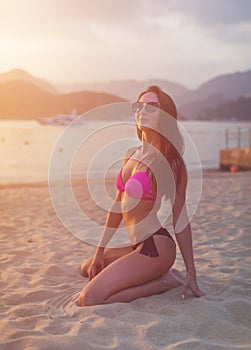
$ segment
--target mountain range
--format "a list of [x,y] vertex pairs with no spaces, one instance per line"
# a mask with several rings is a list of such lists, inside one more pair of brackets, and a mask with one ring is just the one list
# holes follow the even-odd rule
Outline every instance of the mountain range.
[[47,81],[38,79],[23,71],[17,70],[0,75],[0,119],[38,119],[46,117],[50,117],[59,114],[71,114],[75,109],[80,114],[99,106],[112,103],[122,102],[126,101],[124,99],[110,94],[104,93],[84,91],[80,91],[68,93],[61,93]]
[[161,87],[172,96],[177,105],[180,119],[215,120],[238,120],[251,121],[251,70],[218,76],[206,82],[194,90],[189,89],[182,85],[177,83],[164,80],[154,79],[143,81],[128,80],[90,83],[62,84],[54,85],[43,79],[38,79],[27,72],[20,69],[16,69],[0,75],[0,119],[34,119],[51,116],[60,113],[69,113],[76,108],[78,115],[90,109],[106,104],[117,102],[131,101],[135,100],[140,92],[150,85],[157,85]]
[[89,84],[69,84],[59,85],[58,88],[61,91],[77,90],[104,91],[118,95],[130,101],[135,100],[139,93],[145,89],[148,85],[157,85],[161,87],[172,96],[178,108],[180,119],[194,119],[247,120],[251,120],[251,106],[247,112],[247,116],[243,116],[243,112],[240,117],[238,113],[234,115],[224,116],[224,118],[220,115],[218,116],[214,113],[210,114],[210,112],[219,111],[219,107],[227,105],[229,103],[238,102],[239,98],[243,98],[251,105],[251,70],[240,72],[218,76],[206,82],[194,90],[189,89],[182,85],[164,80],[157,80],[137,81],[133,80],[121,81],[100,82]]

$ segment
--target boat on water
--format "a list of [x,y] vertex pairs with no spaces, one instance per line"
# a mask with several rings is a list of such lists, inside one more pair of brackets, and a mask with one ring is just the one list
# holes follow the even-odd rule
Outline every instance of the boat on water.
[[46,117],[39,119],[39,122],[44,125],[60,125],[64,126],[68,125],[74,120],[78,117],[76,110],[73,110],[72,113],[68,114],[58,114],[54,116],[50,117]]

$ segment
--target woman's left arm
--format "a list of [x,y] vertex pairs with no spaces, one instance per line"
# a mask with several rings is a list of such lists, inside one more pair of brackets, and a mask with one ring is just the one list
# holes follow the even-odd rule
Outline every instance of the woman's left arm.
[[193,250],[192,235],[191,228],[186,208],[186,194],[187,176],[185,171],[181,177],[179,183],[177,187],[174,201],[173,206],[173,223],[175,235],[183,258],[185,264],[186,270],[187,275],[183,287],[182,298],[185,298],[186,292],[190,289],[195,296],[199,297],[205,295],[199,288],[197,283],[196,272],[194,261]]
[[190,289],[193,293],[195,296],[199,297],[205,295],[199,288],[197,283],[196,272],[194,261],[193,252],[192,237],[190,224],[188,224],[184,229],[182,232],[176,233],[176,238],[183,258],[186,268],[186,278],[183,287],[182,294],[182,298],[185,298],[186,294],[186,292]]

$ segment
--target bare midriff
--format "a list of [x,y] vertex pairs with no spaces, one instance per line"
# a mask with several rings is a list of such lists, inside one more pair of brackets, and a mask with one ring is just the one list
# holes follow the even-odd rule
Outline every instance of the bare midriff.
[[134,244],[140,242],[147,238],[159,229],[161,225],[158,218],[157,213],[159,209],[160,205],[159,201],[138,200],[128,197],[124,192],[121,197],[121,207],[124,223],[129,237],[133,245]]

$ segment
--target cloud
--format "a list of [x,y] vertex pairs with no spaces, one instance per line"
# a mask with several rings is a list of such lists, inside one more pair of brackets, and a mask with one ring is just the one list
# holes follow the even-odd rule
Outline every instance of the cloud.
[[[42,11],[47,7],[49,11],[47,13],[48,18],[61,19],[70,19],[96,21],[107,24],[112,23],[123,24],[128,21],[132,20],[137,19],[140,14],[140,8],[141,0],[136,0],[132,1],[124,0],[116,1],[118,0],[108,0],[104,1],[96,0],[60,0],[48,1],[46,6],[46,0],[39,2],[39,6],[41,7]],[[31,0],[25,0],[28,1],[33,1]]]
[[240,46],[241,45],[249,45],[251,37],[251,0],[209,0],[171,0],[167,1],[163,0],[145,0],[146,5],[145,15],[151,15],[158,22],[160,26],[165,27],[169,23],[173,21],[177,24],[175,29],[178,31],[187,31],[200,33],[200,35],[206,42],[210,37],[217,41]]
[[[168,35],[167,29],[174,26],[178,31],[185,27],[192,27],[197,30],[206,31],[211,35],[217,35],[221,30],[227,34],[231,31],[230,25],[236,25],[250,22],[251,4],[250,0],[180,0],[135,0],[131,1],[125,0],[108,0],[104,1],[96,0],[56,0],[52,1],[46,0],[37,1],[31,0],[0,0],[0,21],[2,29],[7,24],[9,33],[20,35],[24,34],[26,38],[35,34],[40,37],[48,35],[62,37],[66,40],[97,41],[105,41],[105,34],[119,37],[121,34],[122,40],[131,36],[132,40],[136,39],[145,40]],[[248,28],[242,25],[241,34]],[[238,37],[238,26],[237,31],[234,37]]]
[[35,0],[0,0],[0,20],[1,58],[8,63],[16,57],[15,66],[20,65],[20,56],[27,67],[31,64],[38,69],[43,69],[45,60],[48,60],[46,70],[51,69],[51,74],[57,71],[61,74],[73,74],[72,66],[84,67],[89,80],[108,77],[108,79],[120,78],[167,77],[175,81],[200,81],[224,70],[245,69],[251,60],[249,46],[251,35],[251,0],[118,0]]
[[234,24],[244,22],[250,22],[251,18],[251,4],[250,0],[202,0],[168,0],[170,1],[162,0],[145,0],[148,5],[148,14],[150,14],[150,10],[155,15],[164,16],[168,13],[182,15],[194,20],[204,25],[225,24]]

